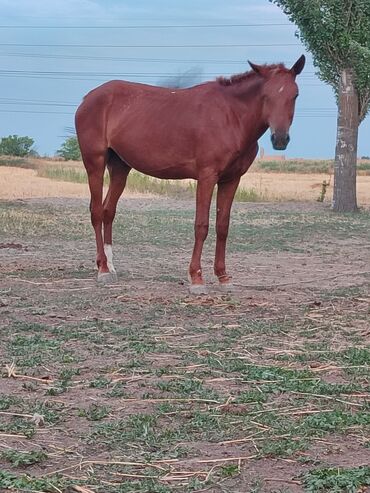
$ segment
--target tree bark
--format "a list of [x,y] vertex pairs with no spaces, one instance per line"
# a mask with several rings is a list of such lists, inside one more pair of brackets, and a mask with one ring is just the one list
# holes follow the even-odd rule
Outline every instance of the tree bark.
[[358,211],[356,193],[357,144],[358,143],[359,113],[358,95],[354,83],[354,78],[351,69],[342,69],[340,78],[338,103],[337,137],[334,170],[334,182],[333,209],[336,212],[353,212]]

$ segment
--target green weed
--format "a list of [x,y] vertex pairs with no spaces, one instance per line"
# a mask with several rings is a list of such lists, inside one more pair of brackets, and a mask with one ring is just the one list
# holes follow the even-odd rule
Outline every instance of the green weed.
[[0,394],[0,411],[5,411],[9,409],[12,406],[19,404],[21,400],[17,397],[9,395],[4,394]]
[[311,471],[303,476],[303,482],[306,489],[309,493],[344,493],[356,493],[362,490],[366,486],[370,485],[370,466],[363,466],[365,467],[343,469],[345,468],[334,468],[318,469]]
[[37,478],[26,475],[17,475],[4,470],[0,470],[0,488],[7,490],[24,491],[41,491],[49,493],[55,493],[55,491],[60,491],[66,487],[72,481],[56,476],[50,476],[46,478]]
[[25,452],[13,449],[9,449],[0,453],[0,457],[5,460],[11,463],[14,467],[23,466],[27,466],[39,463],[47,459],[48,455],[44,452],[39,450],[34,450]]
[[79,416],[85,417],[89,420],[94,421],[99,421],[108,416],[110,412],[110,408],[106,406],[102,406],[97,404],[93,404],[88,407],[90,408],[84,409],[79,411]]
[[307,441],[300,439],[295,440],[287,438],[288,439],[272,440],[266,440],[262,445],[259,452],[260,452],[261,456],[268,457],[289,457],[307,449],[308,445]]
[[239,470],[238,465],[234,464],[228,464],[230,465],[225,465],[220,468],[220,475],[223,477],[232,477],[239,474]]

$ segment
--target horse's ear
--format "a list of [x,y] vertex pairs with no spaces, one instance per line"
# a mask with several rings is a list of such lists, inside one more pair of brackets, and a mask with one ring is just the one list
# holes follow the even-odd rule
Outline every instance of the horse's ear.
[[263,75],[262,67],[256,64],[255,64],[248,60],[248,62],[251,67],[253,71],[260,75]]
[[299,75],[302,71],[305,65],[305,61],[306,61],[305,55],[302,55],[296,62],[291,69],[291,71],[295,76]]

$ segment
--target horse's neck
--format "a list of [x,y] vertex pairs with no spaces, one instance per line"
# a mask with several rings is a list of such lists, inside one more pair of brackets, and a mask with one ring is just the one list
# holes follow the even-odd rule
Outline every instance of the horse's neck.
[[256,80],[241,82],[230,88],[232,96],[232,103],[234,110],[238,115],[245,131],[248,141],[257,141],[266,131],[268,127],[268,123],[264,121],[262,112],[263,108],[262,92],[263,82],[259,79],[254,79]]

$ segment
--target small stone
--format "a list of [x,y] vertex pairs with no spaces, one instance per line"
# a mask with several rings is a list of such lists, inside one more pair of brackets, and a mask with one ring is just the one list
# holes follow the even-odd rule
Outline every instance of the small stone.
[[37,413],[35,413],[32,418],[32,422],[34,422],[37,427],[44,426],[45,424],[45,420],[44,416]]

